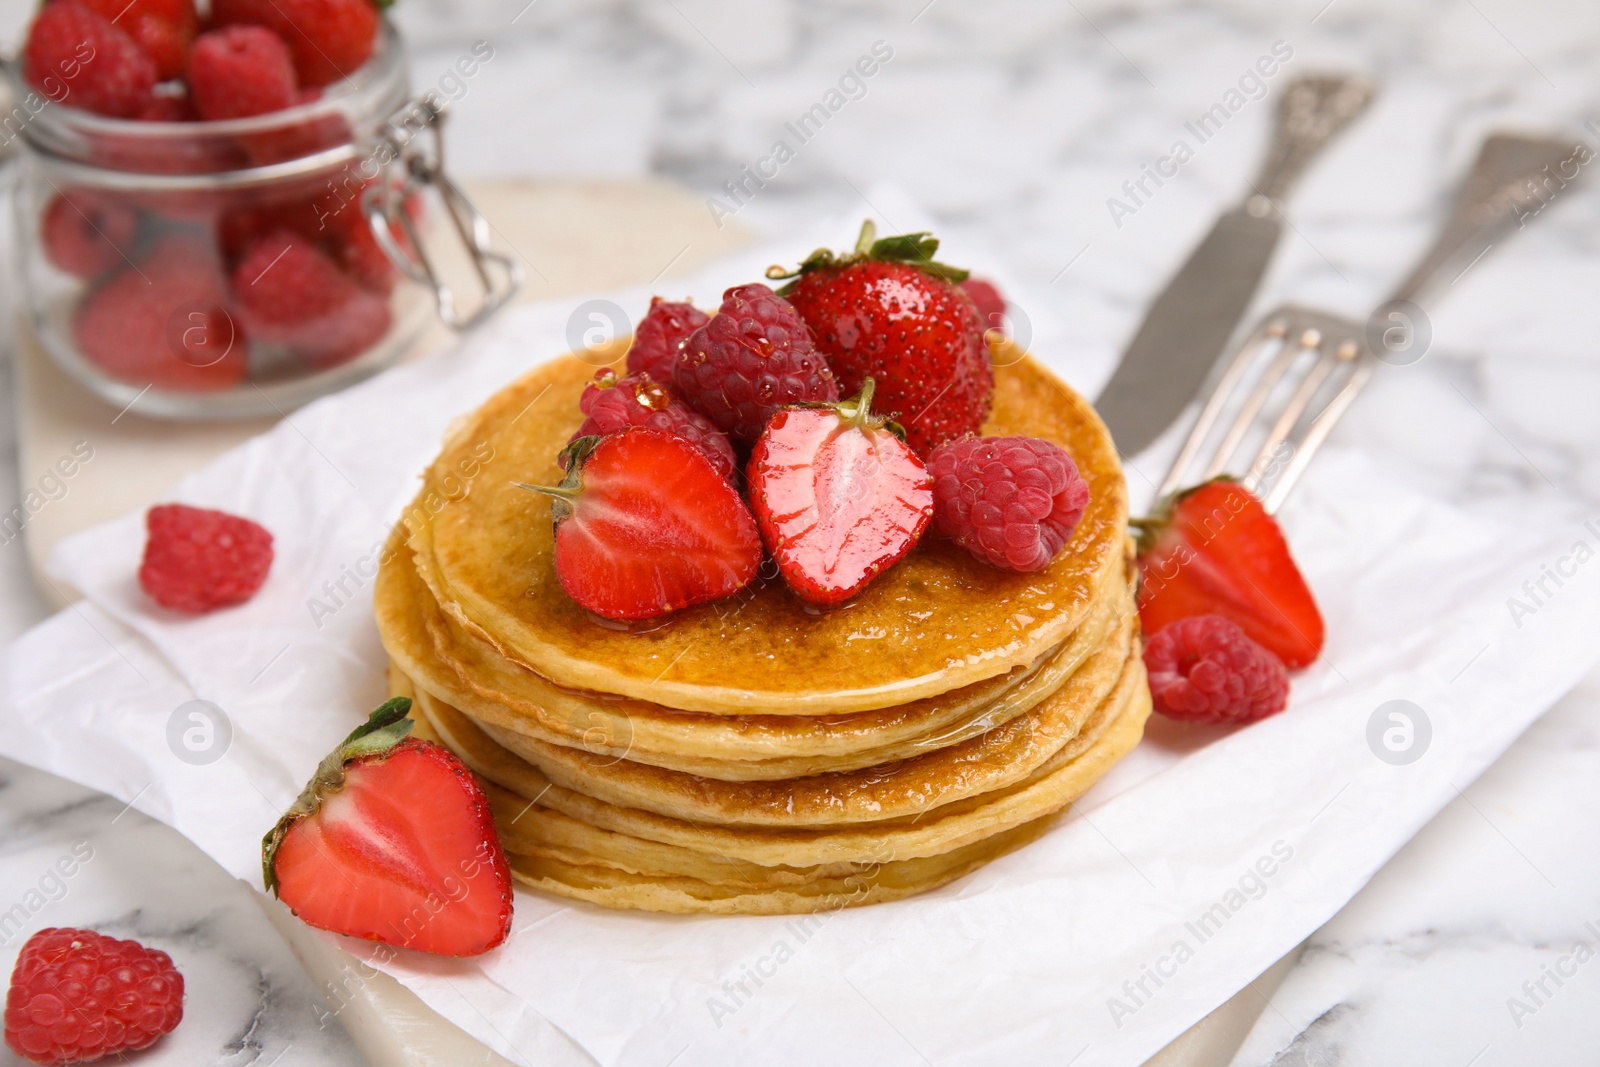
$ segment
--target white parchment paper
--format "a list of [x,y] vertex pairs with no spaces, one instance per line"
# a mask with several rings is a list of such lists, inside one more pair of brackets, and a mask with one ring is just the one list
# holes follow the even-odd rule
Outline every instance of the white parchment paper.
[[[1153,719],[1146,741],[1042,840],[942,890],[904,902],[797,918],[669,917],[612,911],[519,891],[512,939],[489,957],[457,962],[404,953],[381,965],[449,1019],[524,1065],[570,1059],[576,1045],[600,1063],[1137,1064],[1244,985],[1339,909],[1378,867],[1600,658],[1600,520],[1532,507],[1497,526],[1406,490],[1360,450],[1327,450],[1282,517],[1329,624],[1326,656],[1296,679],[1289,711],[1245,730],[1192,729]],[[453,349],[307,407],[176,487],[168,498],[248,515],[274,531],[278,555],[268,584],[248,605],[192,620],[156,610],[135,586],[143,516],[129,515],[64,542],[51,568],[87,598],[16,641],[0,658],[0,720],[11,756],[117,796],[188,835],[229,871],[259,887],[259,839],[331,747],[383,697],[383,657],[369,611],[376,552],[451,420],[539,361],[565,353],[574,300],[521,308]],[[722,289],[821,244],[849,244],[857,220],[836,220],[773,248],[760,249],[664,291],[715,307]],[[1368,738],[1375,711],[1395,699],[1421,708],[1431,735],[1411,763],[1380,760]],[[224,709],[231,735],[214,763],[178,758],[171,738],[179,708],[197,698]],[[1076,385],[1104,368],[1107,354],[1066,343],[1070,330],[1030,307],[1034,353]],[[648,292],[613,294],[630,317],[643,313]],[[1535,605],[1523,585],[1557,568]],[[895,200],[893,227],[918,214]]]

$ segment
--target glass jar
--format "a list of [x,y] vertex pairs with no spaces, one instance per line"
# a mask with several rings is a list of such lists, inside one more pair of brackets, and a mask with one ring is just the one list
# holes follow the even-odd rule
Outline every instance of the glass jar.
[[[200,419],[271,415],[381,370],[416,340],[448,297],[422,251],[433,209],[424,194],[432,184],[445,193],[443,206],[465,238],[476,213],[438,171],[437,154],[422,154],[418,134],[443,118],[436,105],[409,102],[408,68],[399,39],[387,22],[373,56],[359,71],[294,108],[246,119],[213,122],[128,120],[103,117],[70,106],[70,91],[59,95],[24,85],[14,64],[8,66],[16,108],[0,120],[0,138],[21,137],[25,159],[16,198],[17,273],[35,334],[47,354],[68,373],[114,406],[158,417]],[[514,291],[517,271],[505,257],[493,257]],[[489,292],[484,315],[510,296]]]

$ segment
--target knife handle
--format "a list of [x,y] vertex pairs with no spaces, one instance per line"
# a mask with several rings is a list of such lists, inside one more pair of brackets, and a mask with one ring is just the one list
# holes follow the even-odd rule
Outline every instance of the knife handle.
[[1254,185],[1255,193],[1246,202],[1246,209],[1258,217],[1269,213],[1276,202],[1283,200],[1292,186],[1323,147],[1368,106],[1374,93],[1373,84],[1358,75],[1305,75],[1291,82],[1279,101],[1271,146]]
[[1437,238],[1388,302],[1415,301],[1447,268],[1475,263],[1493,244],[1524,225],[1580,176],[1582,167],[1594,158],[1592,151],[1578,141],[1497,132],[1484,142],[1475,164],[1458,191],[1450,214]]

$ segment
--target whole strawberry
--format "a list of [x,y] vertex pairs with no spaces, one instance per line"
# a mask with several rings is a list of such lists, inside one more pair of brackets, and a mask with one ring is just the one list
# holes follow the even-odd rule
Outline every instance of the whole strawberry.
[[372,0],[213,0],[211,7],[212,22],[220,26],[239,23],[263,26],[276,32],[290,48],[301,86],[322,87],[352,74],[371,58],[380,28],[379,5]]
[[1138,602],[1143,631],[1156,634],[1177,620],[1204,614],[1221,615],[1236,624],[1254,641],[1271,651],[1289,668],[1305,667],[1319,656],[1325,635],[1321,614],[1278,525],[1254,495],[1230,479],[1219,479],[1180,493],[1161,504],[1155,516],[1133,523],[1140,530],[1138,562],[1141,574]]
[[253,521],[216,510],[180,505],[162,505],[151,508],[146,517],[148,538],[138,577],[141,588],[156,602],[169,609],[195,615],[249,600],[265,581],[273,559],[273,539],[269,531]]
[[554,564],[560,585],[577,604],[606,619],[631,620],[651,618],[734,593],[753,580],[762,558],[760,537],[746,503],[700,449],[679,435],[642,427],[630,427],[612,436],[580,438],[567,447],[561,461],[568,474],[559,486],[521,486],[552,497],[551,515],[554,526]]
[[1036,571],[1048,565],[1067,543],[1087,507],[1090,492],[1071,457],[1055,443],[1028,437],[963,438],[935,448],[928,465],[934,480],[935,517],[939,529],[978,558],[994,566],[1019,571]]
[[1289,682],[1286,669],[1276,656],[1248,637],[1236,624],[1218,615],[1201,615],[1182,619],[1159,630],[1149,640],[1144,653],[1155,710],[1167,716],[1188,722],[1239,724],[1253,722],[1282,711],[1287,705]]
[[593,382],[586,385],[580,399],[580,411],[587,417],[570,440],[575,441],[582,437],[617,433],[630,426],[643,426],[675,434],[690,441],[704,453],[724,479],[732,480],[736,462],[732,446],[727,437],[708,420],[675,398],[647,373],[631,373],[620,380],[610,368],[598,371]]
[[827,605],[844,601],[906,555],[921,537],[933,513],[932,481],[924,465],[902,439],[900,427],[870,412],[875,383],[868,377],[859,396],[841,403],[806,405],[785,409],[774,416],[753,449],[748,469],[749,494],[761,536],[789,587],[808,602]]
[[138,116],[149,106],[159,73],[154,59],[125,31],[78,0],[56,0],[43,6],[30,28],[21,58],[24,81],[56,102],[112,117],[129,118]]
[[708,322],[708,316],[688,302],[668,302],[658,296],[652,297],[651,306],[636,328],[626,359],[626,368],[630,376],[645,372],[658,383],[670,383],[679,354],[685,347],[690,334]]
[[780,408],[796,403],[837,401],[839,388],[825,358],[816,351],[806,325],[789,302],[758,282],[727,289],[719,313],[691,334],[674,367],[672,388],[691,406],[736,440],[750,444],[758,438],[769,420]]
[[469,956],[486,952],[504,942],[512,927],[513,897],[510,873],[483,788],[460,759],[441,745],[408,737],[410,700],[398,697],[383,704],[320,763],[311,781],[262,843],[263,884],[307,924],[341,934],[442,955]]
[[875,226],[864,223],[856,249],[841,256],[819,248],[791,274],[772,267],[768,277],[795,277],[782,290],[810,328],[816,344],[846,392],[855,392],[869,375],[877,382],[879,407],[904,426],[909,444],[925,457],[940,443],[978,431],[992,407],[993,379],[978,309],[956,283],[966,278],[966,272],[933,261],[939,242],[924,232],[875,240]]
[[89,930],[46,927],[27,939],[17,959],[6,1000],[4,1034],[7,1047],[34,1064],[86,1063],[148,1047],[179,1024],[183,1016],[184,980],[167,954],[132,941],[115,939]]

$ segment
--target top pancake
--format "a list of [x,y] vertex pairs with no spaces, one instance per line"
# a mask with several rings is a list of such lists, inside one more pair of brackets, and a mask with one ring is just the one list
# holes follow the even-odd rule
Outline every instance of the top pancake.
[[455,432],[427,474],[423,491],[406,517],[418,571],[445,611],[507,655],[561,686],[645,699],[668,707],[717,714],[833,714],[890,707],[978,682],[1031,662],[1069,636],[1091,609],[1109,571],[1120,566],[1127,521],[1126,487],[1110,436],[1088,403],[1027,356],[996,369],[995,403],[985,436],[1028,435],[1057,442],[1072,455],[1091,490],[1088,509],[1064,552],[1044,571],[1023,575],[987,566],[931,532],[909,556],[843,605],[818,610],[791,594],[779,579],[759,579],[738,595],[633,625],[599,620],[565,596],[555,573],[549,500],[513,483],[555,484],[562,477],[555,457],[582,420],[577,398],[596,365],[568,356],[543,365],[496,395]]

